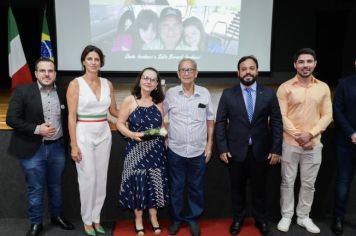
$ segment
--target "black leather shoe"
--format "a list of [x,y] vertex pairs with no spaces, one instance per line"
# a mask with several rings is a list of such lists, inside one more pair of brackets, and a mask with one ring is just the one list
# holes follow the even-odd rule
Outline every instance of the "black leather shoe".
[[332,225],[331,228],[334,234],[339,235],[341,235],[343,232],[343,220],[339,217],[335,217]]
[[180,222],[173,222],[169,227],[169,234],[172,235],[176,235],[178,233],[180,226]]
[[43,228],[42,224],[31,224],[29,231],[26,234],[26,236],[38,236],[40,232],[41,232]]
[[189,222],[189,226],[190,230],[192,236],[200,236],[201,234],[200,228],[197,222]]
[[74,229],[74,225],[72,224],[67,220],[63,217],[59,216],[55,217],[51,217],[51,223],[58,226],[63,229],[66,230],[72,230]]
[[243,224],[243,220],[239,220],[237,221],[233,221],[233,222],[230,227],[230,234],[233,235],[237,235],[240,231]]
[[267,236],[269,232],[269,228],[267,222],[263,221],[261,222],[257,222],[256,225],[260,232],[263,236]]

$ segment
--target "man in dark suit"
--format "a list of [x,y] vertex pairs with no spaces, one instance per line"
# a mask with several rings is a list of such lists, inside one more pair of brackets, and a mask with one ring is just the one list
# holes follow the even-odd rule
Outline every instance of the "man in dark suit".
[[[336,194],[335,199],[334,220],[331,228],[335,234],[340,235],[343,231],[343,224],[350,187],[355,172],[356,162],[356,83],[356,74],[339,80],[339,82],[335,94],[333,102],[333,116],[335,125],[337,129],[336,147],[337,163]],[[355,65],[356,67],[356,60]]]
[[228,165],[231,183],[233,219],[233,222],[230,228],[230,233],[234,235],[238,234],[242,225],[246,215],[245,204],[246,200],[245,192],[247,179],[250,178],[252,193],[253,215],[257,226],[263,235],[267,235],[269,231],[266,218],[265,200],[266,196],[265,192],[266,178],[268,164],[273,165],[279,162],[282,146],[283,125],[278,101],[274,91],[272,89],[264,87],[256,82],[258,74],[258,60],[253,56],[245,56],[240,59],[237,66],[238,71],[237,75],[240,80],[239,84],[232,88],[225,89],[222,94],[217,111],[216,124],[216,141],[220,159]]
[[40,58],[35,65],[35,75],[38,81],[32,84],[18,86],[15,91],[10,101],[7,113],[6,124],[14,129],[10,142],[9,149],[9,153],[19,158],[21,166],[25,175],[27,188],[28,208],[28,214],[32,225],[27,233],[28,236],[34,236],[39,234],[42,229],[43,207],[43,196],[47,182],[49,201],[49,206],[51,213],[51,223],[69,231],[75,227],[62,217],[62,196],[61,183],[62,175],[65,165],[65,154],[66,150],[64,141],[67,131],[66,125],[67,113],[65,97],[65,91],[55,86],[56,73],[54,64],[50,59],[44,58]]

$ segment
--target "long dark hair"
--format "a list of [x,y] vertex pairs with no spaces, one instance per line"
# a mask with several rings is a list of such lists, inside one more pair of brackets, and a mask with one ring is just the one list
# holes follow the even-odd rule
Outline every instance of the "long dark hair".
[[144,72],[147,70],[150,70],[155,72],[157,76],[157,87],[155,90],[151,91],[150,96],[152,97],[152,101],[156,104],[161,103],[164,99],[164,95],[161,84],[161,80],[159,72],[154,68],[152,67],[146,67],[148,68],[144,68],[138,75],[136,79],[135,84],[131,92],[131,94],[135,96],[137,99],[141,99],[142,96],[141,93],[140,81]]

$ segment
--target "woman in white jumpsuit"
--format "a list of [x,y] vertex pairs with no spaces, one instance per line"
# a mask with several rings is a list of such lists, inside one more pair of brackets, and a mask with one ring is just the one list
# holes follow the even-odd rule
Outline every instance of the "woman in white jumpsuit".
[[106,233],[100,223],[100,214],[106,195],[107,173],[112,140],[111,131],[107,119],[107,113],[110,112],[112,116],[117,117],[117,111],[115,99],[111,82],[106,79],[99,77],[99,71],[104,63],[104,56],[101,50],[95,46],[89,45],[82,51],[81,61],[84,68],[84,75],[75,79],[70,82],[67,93],[68,109],[69,113],[68,122],[69,132],[71,140],[71,154],[72,158],[76,163],[77,170],[81,205],[81,214],[86,234],[93,236],[97,233]]

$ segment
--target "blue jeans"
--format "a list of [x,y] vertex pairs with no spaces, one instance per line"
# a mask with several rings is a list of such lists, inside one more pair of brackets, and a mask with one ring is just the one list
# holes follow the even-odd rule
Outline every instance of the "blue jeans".
[[[170,149],[168,149],[168,171],[170,190],[170,213],[173,222],[180,222],[184,221],[188,222],[194,222],[202,213],[204,209],[204,189],[205,159],[204,154],[191,158],[182,157],[175,153]],[[188,200],[188,212],[186,216],[181,215],[183,207],[184,192],[185,184],[187,184]]]
[[49,144],[42,144],[36,153],[32,157],[25,159],[21,159],[20,162],[25,175],[27,188],[28,208],[28,213],[31,224],[38,224],[42,223],[43,211],[43,204],[45,185],[47,183],[49,201],[49,205],[51,216],[55,217],[61,215],[62,211],[62,194],[61,183],[62,175],[65,165],[65,151],[63,138],[59,141]]
[[343,219],[346,211],[347,201],[349,193],[351,183],[353,179],[355,171],[356,161],[356,146],[350,146],[346,147],[338,144],[336,147],[337,163],[337,172],[336,185],[335,208],[335,217],[339,217]]

